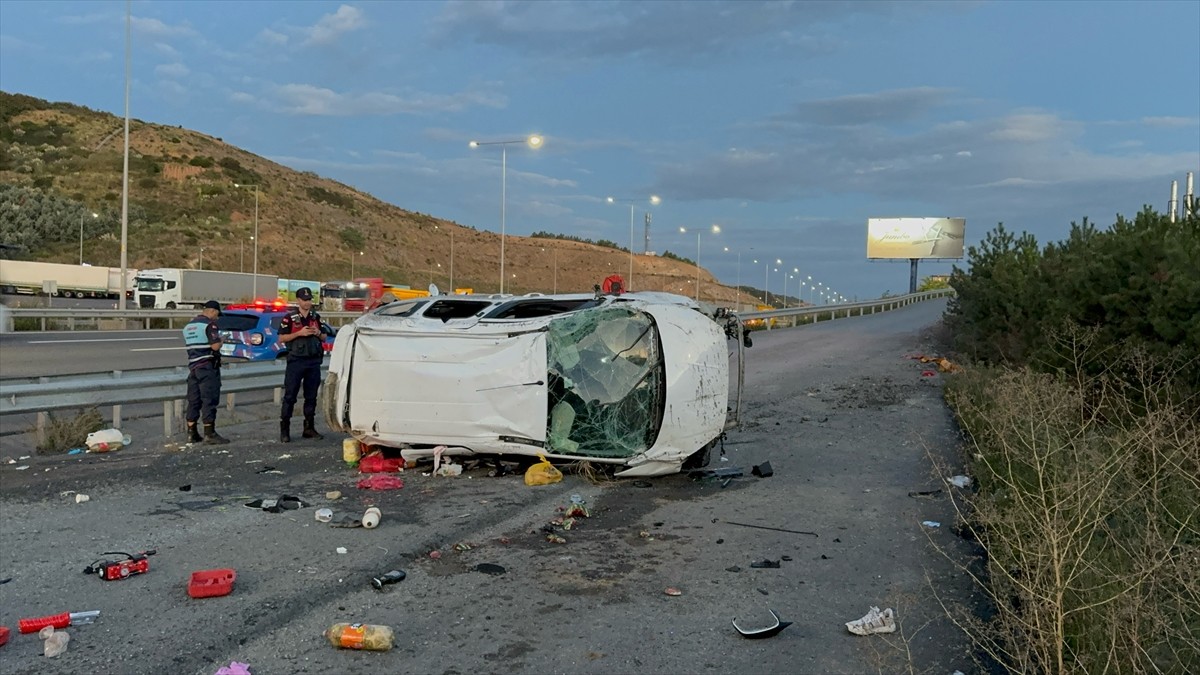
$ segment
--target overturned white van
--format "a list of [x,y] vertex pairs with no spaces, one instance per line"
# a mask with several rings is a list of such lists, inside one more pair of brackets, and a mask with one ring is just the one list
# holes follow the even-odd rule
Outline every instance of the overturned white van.
[[323,394],[323,405],[330,428],[343,431],[366,444],[401,448],[406,459],[431,455],[435,446],[447,446],[446,455],[521,455],[618,464],[620,476],[650,476],[678,472],[686,461],[701,467],[729,422],[731,356],[727,341],[731,338],[740,385],[743,329],[737,319],[718,310],[706,312],[686,297],[659,293],[637,293],[618,296],[596,294],[543,296],[435,296],[391,303],[338,330]]

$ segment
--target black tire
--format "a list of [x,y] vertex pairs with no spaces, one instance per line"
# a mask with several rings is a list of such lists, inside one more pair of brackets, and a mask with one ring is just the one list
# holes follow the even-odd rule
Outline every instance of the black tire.
[[686,459],[681,467],[682,471],[688,471],[707,467],[710,463],[712,450],[719,441],[719,437],[714,439],[691,455]]
[[166,306],[166,309],[171,310],[173,310],[177,308],[177,307],[176,303],[172,302],[168,302]]

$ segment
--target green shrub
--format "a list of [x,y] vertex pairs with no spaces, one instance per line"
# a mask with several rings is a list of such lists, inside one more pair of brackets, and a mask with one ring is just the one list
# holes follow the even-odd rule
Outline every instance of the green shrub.
[[37,451],[44,454],[65,452],[71,449],[84,446],[88,434],[104,428],[105,421],[96,409],[92,408],[81,412],[69,418],[61,418],[52,413],[48,414],[44,438],[37,446]]

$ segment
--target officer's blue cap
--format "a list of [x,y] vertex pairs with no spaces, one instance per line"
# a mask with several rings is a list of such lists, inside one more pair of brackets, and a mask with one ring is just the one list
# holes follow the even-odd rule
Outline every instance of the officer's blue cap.
[[217,310],[219,316],[221,313],[221,307],[220,303],[214,300],[208,300],[204,305],[204,309],[213,309]]
[[312,300],[313,298],[311,290],[307,287],[302,287],[296,291],[296,298],[303,300]]

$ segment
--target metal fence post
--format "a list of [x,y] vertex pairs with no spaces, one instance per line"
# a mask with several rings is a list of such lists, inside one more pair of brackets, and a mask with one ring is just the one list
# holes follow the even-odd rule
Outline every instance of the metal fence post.
[[231,414],[233,414],[235,407],[235,393],[230,392],[226,394],[227,402],[227,411]]
[[168,400],[163,400],[163,424],[164,436],[170,438],[173,434],[173,427],[172,402]]
[[277,387],[273,389],[273,400],[274,404],[279,405],[282,403],[282,387]]

